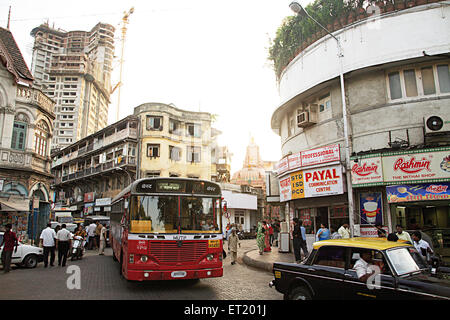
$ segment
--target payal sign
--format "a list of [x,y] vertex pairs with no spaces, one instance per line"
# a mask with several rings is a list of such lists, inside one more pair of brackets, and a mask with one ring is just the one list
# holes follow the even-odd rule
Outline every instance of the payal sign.
[[325,167],[298,171],[290,174],[290,176],[280,180],[280,201],[286,201],[294,199],[298,199],[324,196],[342,194],[344,193],[343,186],[343,179],[342,168],[339,164],[335,166]]

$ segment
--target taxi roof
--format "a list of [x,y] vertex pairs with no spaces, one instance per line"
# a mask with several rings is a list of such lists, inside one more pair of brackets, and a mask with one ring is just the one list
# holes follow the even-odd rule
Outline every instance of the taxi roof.
[[323,246],[335,246],[354,247],[371,249],[378,250],[384,250],[399,247],[404,247],[412,245],[403,240],[393,241],[389,241],[384,238],[372,238],[354,237],[356,238],[343,239],[339,239],[318,241],[313,243],[313,248],[318,249]]

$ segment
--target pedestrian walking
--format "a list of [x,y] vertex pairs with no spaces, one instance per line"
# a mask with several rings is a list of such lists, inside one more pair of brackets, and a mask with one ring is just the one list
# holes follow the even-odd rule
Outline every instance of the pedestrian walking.
[[97,226],[96,225],[93,221],[88,227],[87,231],[88,233],[89,241],[88,245],[88,249],[91,250],[95,247],[95,231]]
[[262,255],[264,251],[265,245],[265,229],[263,228],[263,224],[260,222],[258,222],[257,232],[257,236],[256,240],[259,251],[259,254]]
[[56,235],[56,243],[58,250],[58,265],[64,267],[65,267],[69,250],[71,246],[71,240],[72,236],[70,232],[66,229],[66,225],[62,224],[61,228]]
[[103,226],[99,223],[101,222],[97,221],[96,222],[95,237],[96,249],[99,249],[100,243],[100,237],[101,229]]
[[269,227],[266,222],[267,221],[263,221],[263,228],[265,229],[264,234],[264,239],[265,245],[264,252],[270,252],[271,250],[270,242]]
[[301,252],[302,250],[305,258],[309,255],[308,254],[306,238],[306,230],[303,226],[303,221],[298,219],[299,218],[295,218],[293,219],[294,225],[293,234],[293,240],[294,254],[296,262],[300,262],[302,260],[301,257]]
[[231,265],[234,265],[237,260],[238,245],[240,246],[239,238],[237,235],[236,230],[234,227],[228,241],[228,250],[231,254]]
[[268,224],[269,238],[269,243],[271,247],[273,245],[274,235],[274,231],[272,223],[270,223]]
[[274,238],[275,244],[278,248],[278,237],[280,230],[280,222],[276,219],[273,225],[274,234]]
[[330,238],[330,232],[326,225],[326,224],[321,223],[323,224],[320,225],[321,227],[318,231],[316,235],[317,241],[329,240]]
[[104,255],[104,250],[106,246],[106,227],[101,224],[99,224],[101,227],[99,238],[100,245],[99,246],[99,255]]
[[346,239],[350,238],[350,234],[349,225],[346,223],[344,223],[338,230],[338,232],[341,236],[342,239]]
[[46,228],[41,232],[40,239],[40,243],[43,248],[44,262],[44,267],[46,268],[48,267],[49,253],[50,255],[50,266],[54,266],[55,259],[56,239],[56,234],[55,230],[51,228],[51,223],[48,223]]
[[0,247],[4,245],[3,250],[1,255],[1,259],[4,271],[4,273],[6,273],[10,272],[11,268],[11,262],[13,250],[15,254],[17,251],[18,243],[18,239],[15,233],[11,231],[12,227],[12,225],[10,224],[6,224],[5,227],[6,230],[3,235],[3,239],[1,245],[0,243]]

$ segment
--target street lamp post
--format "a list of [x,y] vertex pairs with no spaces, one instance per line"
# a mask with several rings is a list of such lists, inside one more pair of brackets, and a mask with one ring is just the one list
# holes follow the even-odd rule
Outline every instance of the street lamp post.
[[350,153],[350,145],[348,129],[348,122],[347,109],[345,95],[344,79],[343,70],[343,49],[340,40],[326,29],[326,28],[313,18],[299,3],[294,1],[289,6],[293,12],[297,14],[302,16],[306,15],[324,30],[333,38],[337,41],[338,53],[340,68],[339,72],[341,92],[343,120],[344,131],[345,151],[345,166],[346,170],[347,190],[348,198],[349,224],[352,238],[354,234],[354,211],[353,192],[351,180]]
[[130,180],[130,183],[134,182],[133,181],[133,180],[129,172],[126,170],[120,167],[117,167],[115,168],[126,173],[128,176]]

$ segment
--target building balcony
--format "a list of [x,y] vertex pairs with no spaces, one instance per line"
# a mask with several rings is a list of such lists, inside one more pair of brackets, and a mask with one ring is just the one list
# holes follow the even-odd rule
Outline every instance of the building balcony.
[[53,111],[55,102],[39,90],[34,88],[30,88],[19,84],[17,87],[16,101],[28,104],[35,105],[43,109],[49,113],[53,115]]
[[136,157],[132,156],[128,156],[126,157],[113,159],[108,161],[104,163],[97,164],[87,168],[79,170],[75,172],[55,178],[55,186],[63,183],[72,182],[90,177],[98,176],[102,174],[108,173],[116,168],[120,167],[131,166],[136,166]]
[[9,149],[0,148],[0,167],[8,169],[18,170],[33,171],[39,173],[50,175],[50,161],[41,158],[36,156],[34,152]]

